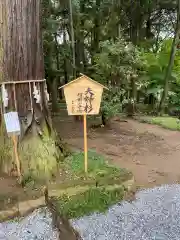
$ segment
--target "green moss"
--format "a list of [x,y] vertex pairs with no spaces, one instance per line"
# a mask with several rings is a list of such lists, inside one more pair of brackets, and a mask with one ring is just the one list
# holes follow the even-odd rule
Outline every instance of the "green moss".
[[122,200],[125,192],[125,190],[122,186],[117,188],[113,188],[110,190],[105,189],[107,188],[91,188],[88,190],[82,193],[77,194],[73,196],[64,195],[57,200],[56,205],[58,210],[60,214],[65,216],[69,218],[75,218],[90,214],[93,212],[103,212],[107,210],[109,206],[110,206]]
[[140,120],[140,122],[144,122],[146,123],[158,125],[164,128],[172,130],[178,130],[179,132],[180,128],[180,123],[178,119],[173,117],[166,116],[162,117],[149,117],[145,116],[147,117],[142,117],[138,120]]
[[2,124],[0,130],[0,168],[2,172],[4,172],[8,173],[11,169],[13,165],[14,157],[14,151],[12,139],[9,136],[8,138],[6,131],[5,126],[6,125]]
[[106,210],[110,206],[122,200],[125,194],[126,190],[122,183],[132,178],[132,174],[125,169],[121,169],[109,164],[106,158],[99,154],[93,151],[88,151],[88,172],[87,176],[84,172],[84,154],[81,152],[75,152],[72,156],[67,158],[62,166],[62,172],[66,172],[65,177],[65,181],[59,185],[59,195],[62,195],[57,199],[56,197],[56,207],[61,215],[64,215],[69,218],[73,218],[91,214],[93,212],[102,212]]
[[[55,135],[49,138],[48,128],[44,125],[42,134],[44,135],[41,137],[36,134],[34,137],[32,134],[23,139],[23,141],[19,143],[18,147],[19,157],[21,164],[22,172],[25,182],[27,182],[38,179],[42,179],[47,180],[51,178],[53,174],[56,174],[57,170],[57,161],[63,158],[63,154],[59,150],[56,145],[55,139]],[[13,167],[15,168],[16,161],[15,160],[13,144],[11,137],[8,137],[6,131],[4,121],[0,129],[0,168],[2,172],[10,173]],[[31,130],[34,131],[35,129]]]
[[29,176],[33,179],[51,179],[52,175],[56,173],[57,171],[57,149],[55,145],[55,141],[54,140],[50,138],[45,136],[42,140],[38,137],[31,137],[30,139],[26,140],[21,144],[19,149],[20,151],[20,158],[22,165],[23,174],[25,178],[28,178]]
[[157,118],[152,118],[151,122],[153,123],[151,124],[156,124],[168,129],[175,130],[180,130],[180,124],[178,124],[178,120],[177,118],[169,117],[155,117]]
[[64,167],[67,171],[67,173],[69,176],[71,175],[78,178],[85,179],[83,178],[94,179],[99,180],[107,178],[112,179],[116,179],[120,177],[125,177],[130,175],[131,173],[125,169],[119,168],[115,166],[110,164],[105,157],[99,154],[94,151],[90,150],[88,153],[88,175],[85,175],[84,170],[84,153],[82,152],[77,152],[75,153],[71,156],[67,158],[66,159],[64,163]]

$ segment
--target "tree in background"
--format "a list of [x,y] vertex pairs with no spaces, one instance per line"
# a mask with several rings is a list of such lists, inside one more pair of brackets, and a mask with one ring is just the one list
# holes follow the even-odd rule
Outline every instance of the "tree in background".
[[160,113],[163,112],[165,102],[168,95],[168,91],[169,81],[173,68],[176,52],[180,37],[180,0],[177,0],[177,20],[175,32],[174,34],[174,38],[172,44],[170,55],[169,63],[167,67],[167,70],[164,81],[164,88],[162,96],[159,107],[159,111]]
[[[120,79],[121,85],[121,89],[127,98],[132,97],[136,103],[141,98],[148,99],[152,98],[149,102],[156,102],[156,94],[161,95],[164,84],[165,73],[168,62],[164,65],[158,65],[161,69],[158,74],[150,59],[150,55],[157,59],[164,43],[167,39],[171,40],[176,22],[177,2],[168,0],[153,1],[151,0],[124,1],[98,0],[71,0],[71,6],[68,1],[50,0],[44,0],[43,7],[46,13],[45,18],[46,23],[43,29],[45,52],[45,62],[46,76],[51,94],[52,98],[53,111],[57,110],[57,85],[62,85],[73,78],[73,70],[75,69],[78,77],[80,72],[100,80],[103,84],[107,84],[111,78],[111,83],[116,82]],[[128,60],[131,74],[129,78],[129,71],[124,63],[123,57],[119,58],[117,62],[113,60],[112,65],[106,64],[110,68],[105,69],[106,59],[108,59],[109,49],[114,49],[111,53],[110,61],[116,58],[116,51],[119,52],[117,41],[122,38],[126,45],[130,45],[137,50],[134,52],[131,51],[127,54],[130,58],[139,59],[139,53],[142,59],[146,59],[144,63],[136,66]],[[97,68],[97,61],[98,55],[103,62]],[[153,89],[161,88],[155,94]],[[109,47],[104,47],[102,52],[102,46],[107,46],[107,42]],[[74,43],[71,43],[74,35]],[[72,51],[72,46],[74,46],[74,51]],[[121,77],[117,76],[120,72]],[[124,70],[124,76],[121,75]]]

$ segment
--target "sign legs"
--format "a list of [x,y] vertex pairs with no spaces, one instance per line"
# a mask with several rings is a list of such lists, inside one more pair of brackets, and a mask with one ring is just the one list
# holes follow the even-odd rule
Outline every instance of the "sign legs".
[[22,179],[20,167],[20,162],[18,154],[17,145],[17,137],[14,135],[12,135],[12,138],[14,147],[14,151],[16,163],[17,167],[18,175],[20,183],[22,183]]
[[88,115],[84,114],[84,159],[85,173],[87,173],[88,169],[88,161],[87,146],[87,116]]

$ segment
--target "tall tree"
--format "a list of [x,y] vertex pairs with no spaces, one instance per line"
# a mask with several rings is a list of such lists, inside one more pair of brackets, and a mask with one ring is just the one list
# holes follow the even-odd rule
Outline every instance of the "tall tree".
[[75,78],[76,74],[76,65],[75,67],[76,63],[75,49],[75,45],[74,30],[74,26],[73,15],[73,11],[72,0],[69,0],[69,14],[70,30],[71,28],[70,33],[71,41],[72,53],[72,57],[73,71],[73,75]]
[[174,63],[175,56],[176,54],[177,46],[179,42],[180,34],[180,0],[177,0],[177,22],[174,37],[172,44],[170,56],[169,63],[167,67],[167,70],[164,81],[164,88],[161,99],[159,107],[159,112],[162,113],[164,109],[165,100],[166,100],[168,93],[169,81],[172,71]]
[[[44,80],[44,68],[43,53],[41,37],[41,15],[40,17],[41,7],[40,0],[18,0],[14,1],[8,0],[0,0],[0,20],[1,24],[0,29],[0,68],[2,73],[0,78],[0,82],[10,82],[10,84],[6,84],[5,86],[8,93],[8,107],[4,106],[4,111],[7,112],[11,110],[17,111],[19,115],[21,126],[21,135],[19,139],[19,145],[20,157],[24,174],[30,174],[36,176],[50,176],[56,169],[57,165],[57,154],[53,131],[47,105],[46,85],[44,81],[40,82],[27,82],[27,80]],[[1,133],[1,138],[4,138],[2,147],[7,144],[7,137]],[[8,155],[4,157],[12,160]],[[35,94],[35,90],[38,90],[37,94]],[[21,85],[18,81],[22,81]],[[15,85],[14,81],[18,82]]]

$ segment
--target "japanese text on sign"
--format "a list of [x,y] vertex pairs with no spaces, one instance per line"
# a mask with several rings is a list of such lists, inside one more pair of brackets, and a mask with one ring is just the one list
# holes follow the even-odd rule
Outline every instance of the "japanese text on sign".
[[90,111],[93,111],[93,102],[95,95],[91,88],[88,87],[84,92],[77,93],[77,98],[73,101],[72,102],[72,113],[76,112],[79,113],[83,113],[83,112],[88,114],[92,112]]

